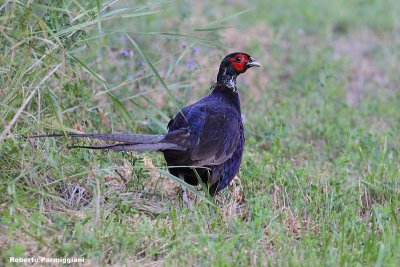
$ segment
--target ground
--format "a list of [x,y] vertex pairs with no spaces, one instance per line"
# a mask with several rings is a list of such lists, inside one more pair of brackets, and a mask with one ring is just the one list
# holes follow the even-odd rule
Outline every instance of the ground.
[[[289,1],[180,1],[97,1],[80,3],[76,1],[31,1],[27,4],[10,2],[0,4],[0,214],[0,252],[2,264],[10,265],[9,257],[86,258],[85,265],[174,266],[241,266],[245,265],[322,266],[398,266],[400,262],[400,202],[400,111],[400,77],[398,73],[400,58],[400,2],[396,0],[380,1],[313,1],[309,0]],[[74,150],[65,149],[67,144],[89,142],[67,139],[28,139],[29,135],[57,132],[128,132],[163,133],[170,118],[182,107],[209,93],[210,86],[215,80],[220,61],[227,53],[244,50],[264,65],[262,69],[252,69],[238,79],[246,136],[246,145],[241,168],[236,179],[212,203],[200,192],[191,193],[194,211],[187,209],[180,199],[176,178],[167,174],[162,154]]]

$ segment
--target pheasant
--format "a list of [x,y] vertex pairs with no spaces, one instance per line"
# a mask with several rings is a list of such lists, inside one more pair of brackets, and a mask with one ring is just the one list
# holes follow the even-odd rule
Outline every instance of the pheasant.
[[[195,186],[199,184],[199,179],[208,186],[209,193],[212,197],[227,186],[235,176],[239,169],[241,163],[245,140],[241,112],[239,95],[237,91],[236,82],[236,77],[252,67],[261,67],[260,63],[256,61],[248,54],[241,52],[228,54],[223,60],[220,65],[216,83],[211,87],[212,91],[209,95],[192,104],[181,109],[168,124],[168,133],[159,135],[143,134],[68,134],[69,137],[85,138],[114,141],[118,143],[108,145],[92,146],[72,146],[68,148],[103,149],[122,151],[155,151],[163,153],[170,173],[182,179],[187,183]],[[35,137],[52,137],[64,135],[43,135]]]

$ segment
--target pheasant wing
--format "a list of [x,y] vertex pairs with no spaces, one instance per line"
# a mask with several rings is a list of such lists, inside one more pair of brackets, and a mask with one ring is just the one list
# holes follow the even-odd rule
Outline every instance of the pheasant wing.
[[200,122],[197,122],[197,129],[194,129],[194,133],[197,137],[192,145],[190,156],[191,160],[199,166],[207,166],[220,165],[229,159],[237,148],[240,138],[240,117],[235,111],[230,108],[214,107],[207,106],[203,108],[204,115],[198,117],[204,119]]

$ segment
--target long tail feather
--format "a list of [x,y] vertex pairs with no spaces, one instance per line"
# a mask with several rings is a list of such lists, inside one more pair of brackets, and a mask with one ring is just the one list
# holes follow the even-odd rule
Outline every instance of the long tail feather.
[[167,149],[174,150],[185,150],[185,148],[181,147],[178,145],[170,143],[165,143],[143,144],[135,144],[124,143],[120,144],[111,145],[99,146],[69,146],[66,148],[71,149],[77,148],[92,149],[103,149],[119,151],[134,151],[138,152],[151,151],[162,151]]
[[[165,140],[166,135],[137,134],[87,134],[68,134],[65,136],[77,138],[86,138],[119,142],[121,143],[103,145],[95,146],[68,146],[67,148],[71,149],[75,148],[94,149],[105,149],[119,151],[135,151],[139,152],[148,151],[162,151],[167,149],[176,150],[184,150],[187,149],[169,140]],[[43,135],[31,136],[31,138],[58,137],[62,137],[66,135],[60,134],[51,134],[47,135]]]
[[[67,134],[66,136],[70,137],[83,138],[88,138],[93,139],[113,141],[131,143],[152,143],[160,141],[165,138],[165,135],[138,134],[94,134],[88,133],[90,134]],[[48,135],[40,135],[30,137],[32,138],[56,137],[62,137],[66,135],[60,134],[50,134]]]

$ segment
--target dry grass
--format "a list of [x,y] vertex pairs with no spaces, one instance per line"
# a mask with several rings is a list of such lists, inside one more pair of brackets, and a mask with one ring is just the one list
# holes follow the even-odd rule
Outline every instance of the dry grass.
[[[369,97],[372,90],[381,90],[383,89],[396,90],[400,81],[397,77],[394,81],[390,75],[394,75],[383,68],[383,63],[389,69],[393,68],[395,64],[390,55],[384,55],[390,52],[394,45],[399,42],[393,35],[382,34],[383,36],[366,29],[364,29],[333,41],[332,45],[334,48],[334,57],[340,60],[345,60],[346,64],[345,70],[346,76],[346,87],[348,91],[347,100],[349,105],[355,105],[365,98]],[[384,62],[382,57],[389,58],[389,60]],[[378,54],[380,52],[385,54]]]

